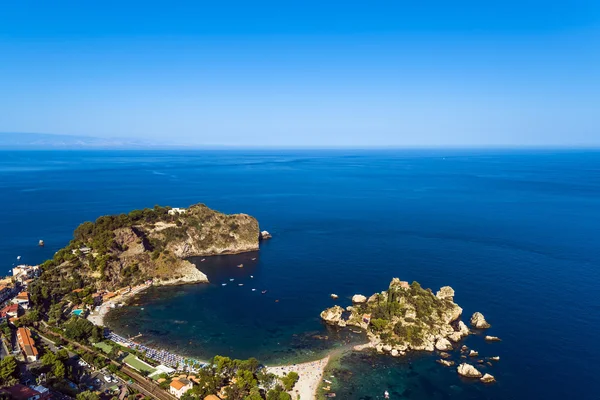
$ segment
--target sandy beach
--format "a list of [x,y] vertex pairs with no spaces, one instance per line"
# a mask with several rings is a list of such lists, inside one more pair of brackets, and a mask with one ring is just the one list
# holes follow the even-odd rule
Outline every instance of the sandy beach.
[[125,302],[128,298],[133,296],[145,290],[151,286],[150,284],[143,284],[137,286],[133,288],[129,292],[115,297],[103,303],[95,310],[88,315],[87,319],[95,325],[104,326],[104,318],[108,312],[112,309],[114,305]]
[[315,361],[291,365],[267,367],[267,370],[272,373],[279,375],[283,375],[293,371],[297,372],[300,378],[290,393],[294,399],[299,395],[300,400],[312,400],[316,398],[316,394],[319,386],[322,381],[325,368],[329,361],[330,357],[329,355],[322,359]]

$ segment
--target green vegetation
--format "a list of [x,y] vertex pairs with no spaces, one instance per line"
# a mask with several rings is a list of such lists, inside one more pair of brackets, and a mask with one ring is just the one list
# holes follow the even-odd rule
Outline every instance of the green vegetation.
[[147,364],[141,361],[135,356],[131,354],[128,354],[123,360],[124,362],[133,368],[141,372],[146,372],[147,374],[151,374],[157,371],[153,368]]
[[50,324],[59,326],[69,319],[69,312],[74,308],[93,305],[98,298],[98,291],[113,291],[118,288],[137,285],[149,279],[170,279],[184,276],[189,267],[189,263],[179,258],[173,249],[185,241],[191,255],[206,255],[231,248],[250,249],[258,245],[258,223],[254,218],[244,215],[225,215],[210,209],[202,204],[190,206],[184,214],[169,215],[170,207],[157,206],[124,214],[100,217],[94,222],[85,222],[75,229],[73,239],[70,243],[41,265],[42,274],[29,288],[32,305],[32,314],[26,317],[25,323],[32,323],[39,319],[47,320]]
[[113,351],[114,347],[105,342],[96,342],[98,343],[94,343],[94,346],[102,350],[104,353],[109,354]]
[[76,400],[99,400],[100,398],[98,394],[94,392],[90,391],[85,391],[76,395]]
[[[279,383],[280,379],[276,375],[269,373],[261,367],[256,359],[252,358],[245,360],[234,360],[227,357],[215,356],[209,364],[198,372],[197,377],[199,382],[181,398],[185,400],[203,399],[207,395],[217,393],[222,388],[228,400],[262,400],[266,399],[277,400],[291,400],[290,395],[285,392],[285,388]],[[291,373],[286,377],[281,378],[281,382],[287,385],[291,389],[298,379],[297,374]],[[160,385],[168,387],[166,381]]]
[[297,382],[299,380],[299,376],[296,372],[292,371],[282,378],[281,379],[282,382],[286,391],[288,391],[292,390],[294,386]]
[[102,340],[103,336],[102,332],[102,328],[94,325],[89,321],[85,319],[77,317],[72,317],[64,326],[64,333],[66,337],[80,342],[88,340],[92,343],[98,342]]
[[[395,278],[390,284],[388,290],[371,296],[366,303],[354,305],[346,324],[358,326],[369,330],[386,345],[390,345],[401,350],[408,348],[418,348],[424,346],[431,346],[431,339],[443,331],[451,330],[448,324],[456,313],[460,310],[450,297],[442,296],[436,297],[430,289],[423,289],[417,281],[409,285]],[[370,323],[364,322],[363,315],[370,315]]]
[[66,376],[67,372],[67,368],[65,364],[69,357],[67,350],[61,349],[56,354],[50,351],[46,352],[41,359],[41,363],[44,368],[44,372],[45,372],[52,377],[58,380],[62,380]]
[[9,386],[18,383],[19,369],[15,357],[11,356],[8,356],[0,361],[0,386]]

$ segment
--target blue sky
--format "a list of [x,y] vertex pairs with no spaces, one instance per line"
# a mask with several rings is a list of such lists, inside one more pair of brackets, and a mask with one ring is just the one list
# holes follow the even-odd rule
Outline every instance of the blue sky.
[[600,140],[600,2],[589,0],[550,2],[535,1],[467,2],[429,1],[252,2],[52,1],[37,2],[23,0],[0,3],[0,131],[53,133],[105,137],[126,137],[180,144],[254,146],[599,146]]

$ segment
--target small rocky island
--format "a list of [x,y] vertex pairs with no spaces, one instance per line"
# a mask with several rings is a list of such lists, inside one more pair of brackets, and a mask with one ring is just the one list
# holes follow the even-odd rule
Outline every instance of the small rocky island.
[[75,279],[86,284],[94,283],[97,289],[110,290],[127,285],[135,285],[150,279],[159,284],[208,282],[207,277],[185,258],[195,256],[204,256],[239,253],[258,250],[260,237],[259,225],[256,219],[246,214],[227,215],[213,210],[202,204],[195,204],[186,209],[156,206],[152,209],[134,210],[127,214],[101,216],[94,222],[84,222],[75,231],[73,240],[64,248],[58,251],[53,258],[42,265],[44,281],[53,282],[60,286]]
[[362,295],[355,295],[352,299],[353,305],[344,309],[337,305],[322,311],[321,318],[328,324],[342,327],[347,326],[355,326],[366,330],[369,343],[354,347],[358,350],[372,348],[381,353],[388,353],[394,356],[400,356],[409,350],[444,351],[453,349],[452,342],[457,342],[470,333],[466,325],[459,320],[463,309],[453,302],[454,291],[450,286],[443,287],[434,295],[430,289],[424,289],[416,282],[410,283],[394,278],[386,291],[374,294],[368,298]]

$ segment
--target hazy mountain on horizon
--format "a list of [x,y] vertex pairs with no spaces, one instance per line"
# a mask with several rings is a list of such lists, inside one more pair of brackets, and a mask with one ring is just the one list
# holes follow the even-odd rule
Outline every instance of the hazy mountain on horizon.
[[129,148],[164,147],[168,144],[127,138],[102,138],[87,136],[58,134],[36,133],[4,132],[0,132],[0,149],[58,149],[62,148],[67,149],[94,148]]

